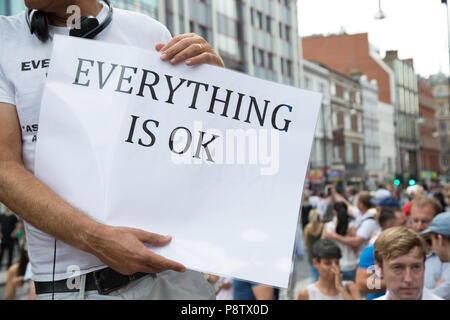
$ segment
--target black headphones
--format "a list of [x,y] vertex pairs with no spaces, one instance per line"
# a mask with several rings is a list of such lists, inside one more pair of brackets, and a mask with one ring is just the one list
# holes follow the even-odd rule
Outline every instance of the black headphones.
[[[92,16],[82,16],[79,21],[80,25],[80,28],[72,28],[70,31],[70,36],[92,39],[109,25],[112,20],[113,12],[113,8],[109,0],[102,0],[108,5],[109,9],[107,18],[100,24],[96,18]],[[48,22],[46,16],[44,12],[38,10],[28,9],[26,13],[26,20],[30,30],[31,34],[35,34],[37,38],[43,42],[46,42],[49,38],[49,31]]]

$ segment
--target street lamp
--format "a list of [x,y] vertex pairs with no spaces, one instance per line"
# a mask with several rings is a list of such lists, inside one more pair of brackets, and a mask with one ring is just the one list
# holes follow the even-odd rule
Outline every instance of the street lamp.
[[[375,15],[374,19],[381,20],[386,18],[386,17],[385,13],[381,10],[381,0],[379,0],[379,9]],[[440,0],[442,1],[444,0]]]

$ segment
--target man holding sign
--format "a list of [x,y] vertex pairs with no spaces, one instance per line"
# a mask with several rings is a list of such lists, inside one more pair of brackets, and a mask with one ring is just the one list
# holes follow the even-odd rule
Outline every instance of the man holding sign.
[[[223,61],[204,39],[194,34],[182,35],[172,39],[167,29],[155,20],[143,15],[122,10],[113,10],[108,1],[86,0],[25,0],[28,11],[12,17],[0,17],[0,200],[26,221],[29,252],[38,298],[45,299],[103,298],[114,299],[206,299],[214,297],[214,292],[199,272],[186,271],[185,266],[154,253],[144,245],[165,246],[171,241],[171,237],[126,227],[115,227],[100,223],[64,200],[33,175],[40,103],[52,52],[53,37],[58,34],[97,39],[102,41],[160,51],[161,59],[174,65],[183,62],[190,66],[206,63],[223,67]],[[65,26],[71,25],[70,8],[77,9],[83,17],[77,28],[71,30]],[[65,270],[59,270],[57,266],[68,260],[81,262]],[[95,264],[99,259],[104,265]],[[74,281],[68,281],[75,275]]]

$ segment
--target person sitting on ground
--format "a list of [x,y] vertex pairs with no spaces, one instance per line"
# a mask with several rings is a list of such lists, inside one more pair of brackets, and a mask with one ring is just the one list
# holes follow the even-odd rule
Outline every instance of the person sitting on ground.
[[332,240],[326,239],[321,239],[314,244],[313,249],[313,263],[319,274],[319,278],[317,282],[309,285],[298,293],[298,300],[362,300],[358,288],[354,282],[343,282],[339,263],[341,256],[341,252],[339,248]]
[[374,300],[443,300],[424,287],[424,281],[425,261],[427,252],[427,248],[425,242],[417,233],[410,229],[403,227],[393,227],[382,232],[374,244],[374,253],[377,272],[384,278],[387,290],[385,295]]

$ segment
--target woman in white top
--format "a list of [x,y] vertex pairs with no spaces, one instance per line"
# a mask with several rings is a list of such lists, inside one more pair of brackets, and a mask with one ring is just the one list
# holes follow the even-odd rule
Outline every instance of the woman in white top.
[[319,274],[319,279],[314,283],[309,285],[304,289],[299,292],[298,299],[301,300],[361,300],[361,297],[358,288],[354,282],[342,282],[342,275],[340,272],[339,261],[341,257],[341,252],[338,246],[330,239],[321,239],[315,243],[312,250],[313,258],[313,263]]
[[[349,218],[350,218],[347,213],[348,207],[344,202],[337,202],[334,204],[333,213],[335,217],[332,221],[325,224],[324,231],[322,238],[326,233],[335,232],[340,235],[345,236],[355,236],[355,230],[354,226],[350,223]],[[343,276],[343,281],[353,281],[355,280],[358,257],[356,253],[351,246],[342,243],[337,241],[333,240],[340,249],[342,254],[342,258],[340,260],[340,269]]]

